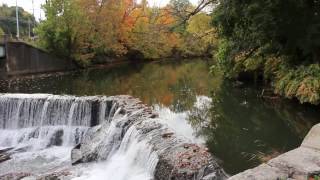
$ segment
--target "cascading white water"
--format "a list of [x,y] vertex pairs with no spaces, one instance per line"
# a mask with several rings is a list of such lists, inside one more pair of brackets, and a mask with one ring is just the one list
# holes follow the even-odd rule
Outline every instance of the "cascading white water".
[[[21,94],[2,94],[0,97],[0,149],[4,148],[13,147],[16,153],[11,157],[13,159],[0,164],[0,175],[17,171],[35,173],[44,173],[49,170],[56,169],[71,165],[70,158],[71,150],[77,143],[81,142],[90,126],[95,125],[92,117],[97,116],[96,123],[108,122],[103,124],[109,127],[106,132],[108,138],[102,139],[104,146],[100,147],[102,152],[107,152],[99,157],[100,162],[89,166],[79,178],[96,180],[103,179],[107,176],[115,180],[146,180],[153,179],[153,172],[157,163],[157,156],[143,139],[139,138],[139,134],[133,125],[127,130],[123,130],[128,118],[140,112],[139,110],[130,114],[119,115],[121,108],[118,108],[117,104],[106,97],[86,97],[60,96],[45,94],[37,94],[33,95]],[[92,115],[94,104],[98,101],[98,113]]]
[[[68,125],[68,120],[71,120],[71,125],[78,126],[90,126],[91,110],[91,104],[87,102],[87,98],[79,98],[71,96],[58,96],[42,94],[33,95],[15,94],[6,94],[0,96],[0,128],[5,129],[15,129],[49,125],[51,126],[60,125]],[[76,105],[80,107],[71,109],[73,108],[71,107]],[[69,117],[71,112],[72,117]]]
[[[112,146],[113,148],[110,152],[107,159],[90,167],[86,167],[80,170],[84,173],[79,177],[75,180],[98,180],[102,179],[123,180],[152,180],[156,166],[158,161],[158,157],[157,155],[148,144],[147,141],[140,139],[140,134],[133,124],[128,130],[120,143],[118,148],[114,145]],[[115,126],[124,121],[127,117],[123,117],[116,120],[117,121],[112,121],[107,133],[114,134],[116,135],[112,137],[118,137],[118,132],[114,131],[114,126]],[[109,141],[115,141],[114,140],[107,140]],[[104,146],[105,149],[108,146]],[[108,142],[107,145],[111,142]]]
[[5,94],[0,96],[0,147],[12,147],[17,148],[26,147],[30,149],[38,149],[45,148],[52,145],[59,145],[72,146],[79,142],[90,125],[91,117],[91,105],[86,98],[81,98],[70,96],[57,96],[45,94],[36,94],[32,95],[18,94]]

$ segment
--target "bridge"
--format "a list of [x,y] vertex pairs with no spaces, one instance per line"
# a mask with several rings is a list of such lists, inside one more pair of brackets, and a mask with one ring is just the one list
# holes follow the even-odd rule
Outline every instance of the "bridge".
[[14,76],[33,74],[47,73],[65,71],[71,70],[76,68],[76,66],[72,60],[64,59],[59,58],[43,50],[37,48],[25,42],[13,39],[6,36],[2,36],[4,37],[0,37],[0,79],[5,79]]

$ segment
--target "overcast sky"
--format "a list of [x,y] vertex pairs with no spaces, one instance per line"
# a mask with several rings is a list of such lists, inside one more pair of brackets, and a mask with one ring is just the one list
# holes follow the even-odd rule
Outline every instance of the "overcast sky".
[[[34,10],[35,16],[38,20],[41,16],[43,19],[44,15],[44,14],[42,10],[41,9],[41,3],[42,5],[45,1],[46,0],[33,0],[33,2],[34,1]],[[21,0],[17,0],[18,1],[18,6],[20,6],[24,8],[27,11],[31,13],[33,12],[32,2],[32,0]],[[149,1],[149,5],[154,6],[163,6],[167,4],[170,0],[147,0]],[[10,6],[15,6],[16,2],[16,0],[4,0],[0,0],[0,5],[4,4],[8,4]],[[199,1],[197,0],[191,0],[189,1],[195,4]]]

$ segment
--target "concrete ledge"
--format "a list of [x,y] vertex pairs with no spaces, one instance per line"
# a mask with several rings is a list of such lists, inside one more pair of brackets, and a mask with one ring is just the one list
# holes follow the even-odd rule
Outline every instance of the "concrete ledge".
[[267,164],[263,164],[253,169],[250,169],[234,176],[230,177],[229,180],[259,180],[268,180],[287,179],[288,177],[288,175],[277,168],[270,166]]
[[310,148],[318,150],[320,150],[320,124],[318,124],[313,127],[305,138],[301,146],[304,147]]

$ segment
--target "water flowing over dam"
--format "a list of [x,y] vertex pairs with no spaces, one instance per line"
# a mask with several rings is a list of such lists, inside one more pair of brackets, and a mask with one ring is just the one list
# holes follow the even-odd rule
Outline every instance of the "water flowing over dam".
[[[93,125],[92,111],[94,101],[96,101],[96,98],[81,98],[69,96],[60,96],[41,94],[33,95],[11,94],[0,95],[0,146],[5,147],[15,147],[21,145],[25,145],[29,144],[33,148],[41,148],[53,145],[65,145],[72,146],[80,142],[84,134],[89,127]],[[98,121],[103,121],[105,117],[100,116]],[[100,101],[101,106],[105,106],[103,101]],[[34,147],[42,144],[42,147]]]
[[[138,100],[128,96],[120,96],[110,97],[98,96],[86,97],[64,96],[45,94],[0,94],[0,149],[6,149],[6,154],[12,157],[8,160],[0,163],[0,177],[9,178],[5,175],[23,172],[33,176],[40,176],[46,173],[54,173],[69,170],[70,179],[89,179],[96,180],[108,177],[115,180],[154,179],[155,174],[159,179],[165,179],[171,176],[186,176],[182,179],[194,178],[200,179],[217,169],[217,164],[211,165],[210,155],[203,150],[184,138],[174,136],[169,128],[151,119],[155,117],[150,108],[143,105]],[[177,171],[177,162],[182,162],[177,155],[189,152],[193,153],[197,152],[204,154],[194,159],[190,154],[188,158],[196,163],[198,167],[191,171],[185,166]],[[218,170],[217,176],[224,177],[223,171]],[[90,162],[96,162],[88,166],[83,164]],[[40,168],[36,166],[40,164]]]

